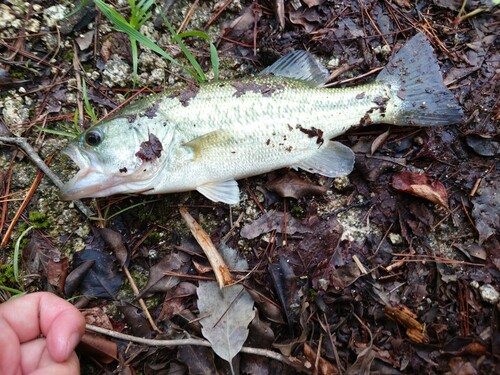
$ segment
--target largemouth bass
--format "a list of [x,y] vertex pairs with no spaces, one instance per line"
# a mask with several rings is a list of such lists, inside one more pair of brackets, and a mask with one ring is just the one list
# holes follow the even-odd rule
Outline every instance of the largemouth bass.
[[213,201],[237,204],[241,198],[236,180],[285,167],[293,167],[330,177],[345,176],[353,170],[355,157],[351,149],[331,139],[345,132],[352,127],[378,123],[401,125],[430,126],[448,125],[463,121],[463,111],[453,96],[444,85],[432,47],[424,35],[419,33],[406,43],[379,74],[374,82],[357,87],[330,89],[322,88],[328,74],[312,55],[304,51],[297,51],[283,57],[266,69],[256,78],[208,83],[199,86],[189,85],[180,90],[149,96],[130,105],[114,116],[87,130],[64,151],[81,169],[62,189],[61,198],[68,200],[89,197],[101,197],[119,193],[155,194],[196,190]]

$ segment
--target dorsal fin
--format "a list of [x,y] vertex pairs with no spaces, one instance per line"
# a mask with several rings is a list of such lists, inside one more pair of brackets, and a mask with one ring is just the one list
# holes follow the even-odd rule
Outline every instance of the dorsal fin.
[[260,75],[271,75],[289,78],[299,80],[310,86],[315,87],[324,85],[326,82],[329,74],[326,68],[310,53],[304,50],[296,50],[282,57],[270,66],[261,71]]

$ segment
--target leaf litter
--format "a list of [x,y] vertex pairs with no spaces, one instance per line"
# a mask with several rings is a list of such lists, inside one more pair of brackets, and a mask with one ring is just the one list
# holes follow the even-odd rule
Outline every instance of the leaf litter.
[[[29,276],[22,279],[28,290],[48,289],[67,297],[89,293],[99,298],[79,298],[77,305],[88,309],[87,322],[107,329],[165,340],[204,337],[203,314],[199,311],[197,292],[203,283],[213,283],[212,267],[199,248],[189,245],[193,239],[180,224],[176,208],[180,202],[186,203],[217,249],[233,248],[232,258],[249,262],[229,267],[238,289],[247,292],[246,320],[233,315],[228,321],[238,329],[242,350],[232,358],[234,372],[290,374],[299,372],[320,373],[498,373],[498,327],[494,323],[498,302],[500,255],[498,212],[498,101],[494,9],[484,3],[452,1],[394,2],[261,1],[187,2],[165,3],[164,10],[178,27],[184,20],[175,18],[177,9],[194,16],[186,22],[188,29],[206,29],[218,44],[226,76],[254,73],[291,50],[306,48],[320,57],[330,70],[336,87],[368,82],[403,41],[420,29],[432,40],[446,81],[464,108],[468,121],[455,127],[417,129],[377,126],[355,129],[339,139],[356,151],[356,167],[345,183],[287,170],[270,174],[268,183],[260,176],[242,182],[248,196],[239,207],[207,206],[207,201],[190,194],[172,195],[153,207],[129,210],[98,224],[113,230],[107,241],[100,241],[72,206],[62,206],[52,185],[43,179],[26,210],[46,213],[52,226],[32,232],[20,266]],[[53,129],[73,120],[78,96],[71,83],[73,72],[66,56],[75,53],[86,68],[89,101],[107,112],[136,90],[128,76],[105,80],[113,68],[130,66],[129,40],[122,33],[96,33],[96,8],[89,5],[62,23],[60,44],[43,15],[51,4],[25,15],[8,2],[2,9],[18,18],[21,25],[31,17],[44,25],[39,34],[19,33],[15,22],[1,30],[7,36],[0,48],[2,56],[1,135],[24,134],[44,158],[62,147],[52,135],[39,133],[34,123]],[[230,373],[229,365],[208,347],[184,346],[166,349],[139,343],[128,345],[93,333],[80,355],[84,373],[115,370],[118,363],[125,371],[151,373]],[[20,205],[13,197],[27,189],[33,174],[14,147],[2,147],[0,154],[0,229],[2,237]],[[140,47],[140,83],[155,91],[163,82],[174,83],[161,72],[159,82],[150,71],[161,65]],[[113,197],[91,203],[95,212],[108,213],[141,202],[142,197]],[[137,297],[122,280],[121,269],[125,263],[142,291]],[[160,152],[153,137],[143,149],[145,157],[155,158]],[[160,332],[154,330],[137,298],[144,297]],[[51,165],[62,175],[70,174],[62,159]],[[1,270],[2,283],[14,288],[6,267]],[[162,25],[147,24],[152,36],[163,34]],[[4,251],[0,267],[7,266],[9,251]],[[195,43],[189,45],[201,57],[202,48]],[[237,351],[229,351],[221,345],[228,358]],[[82,49],[67,48],[77,41]],[[177,50],[165,40],[162,47]],[[251,348],[265,351],[250,355]]]

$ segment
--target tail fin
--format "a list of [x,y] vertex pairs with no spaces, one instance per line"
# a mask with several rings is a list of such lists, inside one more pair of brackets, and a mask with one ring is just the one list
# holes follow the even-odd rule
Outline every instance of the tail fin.
[[444,85],[437,60],[430,44],[424,34],[418,33],[403,46],[379,74],[377,80],[391,85],[395,91],[395,122],[400,125],[407,125],[430,126],[447,125],[462,122],[464,114],[461,108],[451,92]]

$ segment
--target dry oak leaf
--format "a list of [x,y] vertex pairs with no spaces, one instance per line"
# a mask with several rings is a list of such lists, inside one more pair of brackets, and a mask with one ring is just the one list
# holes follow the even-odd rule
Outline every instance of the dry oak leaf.
[[446,208],[448,208],[448,195],[445,187],[439,180],[433,180],[430,176],[413,172],[404,171],[394,174],[392,181],[392,187],[398,191],[414,195],[422,198]]

